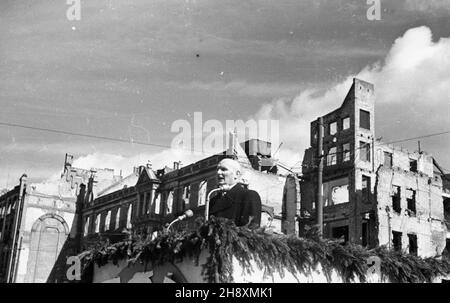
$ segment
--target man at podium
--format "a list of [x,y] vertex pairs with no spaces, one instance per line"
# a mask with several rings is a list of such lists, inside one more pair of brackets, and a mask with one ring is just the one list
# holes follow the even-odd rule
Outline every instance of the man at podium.
[[251,228],[256,228],[260,226],[261,218],[261,200],[259,195],[256,191],[247,189],[239,182],[241,178],[241,167],[239,163],[232,159],[224,159],[217,165],[217,176],[218,186],[221,190],[218,194],[211,199],[209,213],[217,217],[222,217],[234,220],[235,224],[238,226],[244,226],[246,225]]

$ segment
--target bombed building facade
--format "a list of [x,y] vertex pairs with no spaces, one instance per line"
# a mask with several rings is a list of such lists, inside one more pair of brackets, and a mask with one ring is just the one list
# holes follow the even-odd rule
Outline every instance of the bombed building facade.
[[[323,233],[325,237],[341,239],[344,243],[348,241],[368,247],[374,247],[382,245],[422,256],[431,256],[440,255],[445,248],[448,237],[444,207],[442,174],[436,172],[435,160],[425,152],[412,152],[378,141],[375,136],[375,101],[373,84],[355,79],[341,107],[311,123],[311,147],[305,151],[301,181],[301,195],[300,234],[305,233],[305,227],[315,224],[317,212],[319,160],[323,160]],[[319,140],[319,127],[323,127],[322,143]],[[321,143],[323,147],[321,152],[318,147]]]
[[0,282],[23,283],[37,283],[46,282],[51,271],[70,232],[76,209],[76,199],[81,185],[88,182],[94,171],[98,177],[97,181],[93,187],[93,192],[109,185],[122,177],[114,175],[114,170],[110,169],[86,170],[72,167],[73,157],[66,154],[63,172],[58,180],[38,184],[30,183],[26,174],[21,177],[17,186],[3,194],[0,198]]
[[64,281],[67,268],[66,258],[77,254],[103,240],[114,242],[135,234],[147,236],[161,229],[164,223],[168,223],[185,210],[205,207],[208,192],[217,187],[217,165],[222,159],[231,157],[240,162],[243,176],[242,183],[260,194],[262,205],[262,217],[261,224],[275,232],[296,233],[296,218],[300,203],[299,181],[295,175],[280,175],[277,163],[270,159],[271,151],[271,143],[258,140],[251,140],[240,144],[235,143],[230,149],[233,153],[224,152],[201,160],[192,164],[182,167],[179,162],[174,162],[172,167],[154,170],[150,164],[136,167],[132,174],[120,180],[93,196],[90,191],[96,179],[94,173],[87,183],[81,185],[77,201],[77,208],[71,232],[60,254],[60,258],[53,269],[48,281],[53,282]]
[[[151,233],[165,222],[170,221],[172,217],[188,209],[194,209],[205,205],[208,192],[217,187],[216,173],[218,164],[221,160],[230,156],[224,153],[211,156],[189,165],[180,168],[180,162],[174,162],[172,167],[167,167],[154,171],[150,165],[136,167],[132,175],[125,178],[113,186],[98,194],[96,199],[90,199],[89,189],[83,190],[82,231],[85,241],[100,234],[107,236],[132,227],[135,232],[142,234]],[[238,152],[234,157],[239,161],[242,167],[243,183],[260,194],[263,206],[263,211],[271,222],[265,222],[277,230],[291,233],[295,231],[295,217],[299,202],[299,185],[294,175],[287,177],[274,173],[277,168],[276,163],[270,161],[270,143],[258,140],[251,140],[236,148]],[[284,203],[295,207],[283,207]],[[260,157],[259,162],[253,159]],[[95,178],[90,181],[94,182]]]

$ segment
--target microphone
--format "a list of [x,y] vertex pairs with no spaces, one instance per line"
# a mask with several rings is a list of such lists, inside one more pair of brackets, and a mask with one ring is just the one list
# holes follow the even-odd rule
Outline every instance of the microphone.
[[167,231],[169,231],[171,226],[175,223],[179,221],[185,220],[185,219],[193,216],[194,214],[192,210],[189,209],[185,211],[184,214],[180,216],[176,219],[171,222],[167,228]]
[[193,216],[194,214],[192,210],[189,209],[185,211],[185,213],[177,218],[178,221],[181,221],[185,219]]

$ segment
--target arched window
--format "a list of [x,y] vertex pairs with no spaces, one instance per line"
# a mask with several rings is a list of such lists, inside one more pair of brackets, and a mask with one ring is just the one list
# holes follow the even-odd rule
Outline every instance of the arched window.
[[89,227],[90,219],[91,218],[87,217],[84,227],[84,236],[88,235],[89,231]]
[[131,220],[132,208],[132,204],[130,204],[128,208],[127,217],[127,219],[126,228],[129,229],[131,228]]
[[121,210],[120,206],[117,210],[116,215],[114,229],[116,229],[120,228],[120,220]]
[[206,204],[207,190],[207,180],[205,180],[201,182],[199,186],[198,199],[198,205],[204,205]]
[[97,214],[95,221],[95,233],[99,233],[100,231],[100,218],[101,218],[100,214]]
[[173,190],[170,190],[168,193],[166,207],[167,205],[166,210],[166,214],[168,214],[172,213],[173,209]]
[[159,192],[155,192],[154,202],[155,206],[155,214],[160,214],[160,213],[161,195]]
[[145,213],[148,214],[150,213],[151,209],[151,191],[150,191],[146,193],[145,198]]
[[30,237],[29,256],[26,268],[26,273],[24,279],[24,283],[44,283],[46,282],[66,240],[70,230],[66,221],[58,215],[54,214],[46,214],[36,220],[32,227]]
[[111,211],[110,209],[107,213],[107,215],[105,219],[105,225],[104,230],[107,231],[108,231],[110,227],[111,215]]

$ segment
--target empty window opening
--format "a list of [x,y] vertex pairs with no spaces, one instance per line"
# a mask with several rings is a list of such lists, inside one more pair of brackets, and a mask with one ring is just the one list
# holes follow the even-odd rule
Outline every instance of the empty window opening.
[[107,231],[110,229],[111,216],[111,212],[110,209],[107,213],[105,220],[104,230]]
[[207,188],[207,180],[203,180],[205,181],[200,182],[198,194],[198,206],[204,205],[206,204]]
[[368,222],[363,222],[362,225],[362,243],[361,243],[363,247],[367,247],[368,245],[369,230],[369,226]]
[[409,170],[412,172],[417,172],[417,160],[413,159],[410,159],[409,162]]
[[139,215],[141,215],[145,214],[145,193],[141,193],[139,197],[139,201],[140,205],[139,210]]
[[96,217],[95,222],[95,233],[99,233],[100,229],[100,221],[101,217],[99,213]]
[[415,191],[411,189],[407,189],[406,191],[407,205],[407,209],[414,214],[416,213],[416,191]]
[[360,110],[360,128],[367,129],[365,130],[370,130],[370,112],[364,110]]
[[401,212],[401,200],[400,187],[398,186],[393,186],[392,193],[392,207],[394,212],[399,213]]
[[408,234],[409,248],[409,253],[413,255],[417,255],[418,248],[417,243],[417,235],[413,234]]
[[145,197],[145,213],[148,214],[150,213],[151,209],[151,190],[150,192],[146,192]]
[[168,193],[166,207],[167,205],[166,214],[168,214],[172,213],[173,209],[173,192],[171,189]]
[[88,235],[89,231],[89,228],[90,220],[88,216],[85,222],[84,229],[84,236]]
[[386,152],[384,152],[384,167],[388,168],[392,168],[393,164],[393,157],[392,153]]
[[363,175],[362,178],[362,201],[365,202],[369,202],[370,200],[370,194],[371,182],[371,178],[368,176]]
[[131,224],[131,219],[132,209],[132,205],[131,203],[128,207],[127,216],[126,227],[127,229],[131,229],[132,225]]
[[185,209],[189,207],[190,193],[190,185],[185,185],[183,188],[183,195],[184,207]]
[[349,129],[350,127],[350,117],[347,117],[342,119],[343,130]]
[[392,241],[393,243],[393,247],[395,251],[401,251],[402,249],[402,234],[401,232],[393,231],[392,233],[393,237]]
[[161,194],[159,192],[155,192],[154,205],[154,210],[155,214],[160,214],[161,206]]
[[329,134],[331,135],[335,135],[337,132],[337,122],[331,122],[329,125]]
[[120,227],[120,220],[121,212],[121,208],[119,208],[121,207],[117,208],[115,221],[114,228],[115,229],[121,228]]
[[360,142],[360,151],[359,149],[360,156],[360,160],[366,162],[370,162],[370,143]]

